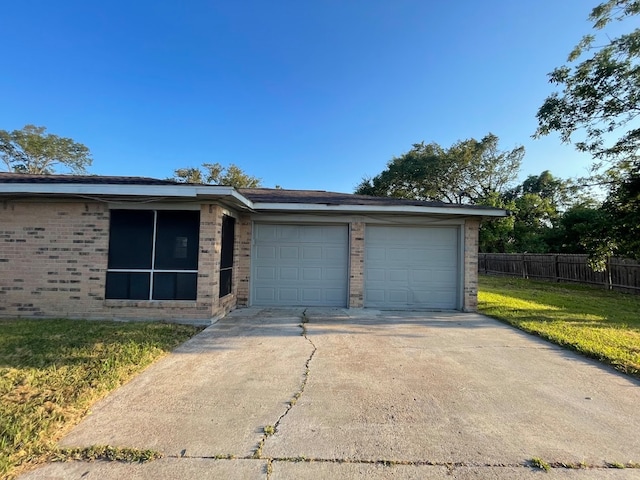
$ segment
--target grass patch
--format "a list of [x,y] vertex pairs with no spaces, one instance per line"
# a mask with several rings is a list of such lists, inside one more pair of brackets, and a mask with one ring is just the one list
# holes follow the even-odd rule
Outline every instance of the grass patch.
[[197,332],[198,328],[188,326],[158,323],[127,323],[72,320],[44,320],[20,319],[16,320],[0,320],[0,478],[11,478],[28,466],[58,455],[55,445],[59,438],[82,418],[93,403]]
[[163,457],[161,453],[153,450],[144,450],[128,448],[121,448],[109,446],[102,446],[101,445],[84,448],[69,448],[59,449],[50,456],[51,461],[69,461],[73,460],[82,461],[93,461],[97,460],[116,461],[133,463],[134,462],[143,463]]
[[521,329],[577,351],[611,365],[623,372],[640,378],[640,296],[601,289],[583,285],[561,284],[506,277],[480,276],[479,289],[479,310],[484,314],[509,323]]
[[530,460],[530,464],[534,467],[541,469],[548,472],[551,468],[550,464],[542,459],[538,457],[535,457]]

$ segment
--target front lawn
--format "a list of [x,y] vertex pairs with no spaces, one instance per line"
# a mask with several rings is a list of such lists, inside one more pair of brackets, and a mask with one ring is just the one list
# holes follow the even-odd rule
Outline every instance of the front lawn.
[[521,329],[538,335],[553,342],[576,350],[588,356],[612,365],[617,369],[640,378],[640,295],[627,294],[581,285],[552,283],[508,277],[480,276],[479,289],[479,311],[487,315],[509,323]]
[[196,333],[199,329],[187,326],[158,323],[127,323],[69,320],[0,320],[0,478],[12,478],[26,466],[43,460],[55,453],[56,441],[85,415],[92,404],[110,391],[121,385],[151,363]]

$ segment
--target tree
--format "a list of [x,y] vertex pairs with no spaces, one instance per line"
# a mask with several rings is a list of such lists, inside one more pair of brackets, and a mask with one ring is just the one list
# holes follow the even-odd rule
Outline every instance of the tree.
[[229,186],[237,188],[254,188],[261,186],[261,181],[258,177],[251,176],[243,172],[238,166],[231,164],[225,168],[219,163],[203,163],[201,168],[191,167],[175,169],[173,180],[182,183],[195,183],[199,184],[206,183]]
[[578,187],[571,181],[555,177],[548,171],[544,171],[539,175],[529,175],[521,184],[494,197],[487,205],[505,208],[511,211],[511,216],[506,219],[487,219],[483,222],[480,233],[480,249],[484,252],[495,252],[510,253],[519,252],[546,253],[552,251],[565,241],[559,230],[564,210],[583,198]]
[[10,132],[0,129],[0,157],[9,171],[21,173],[42,174],[53,174],[60,167],[77,174],[86,173],[86,167],[90,166],[92,162],[90,151],[85,145],[75,142],[71,139],[51,134],[45,134],[46,128],[27,124],[23,129]]
[[[616,253],[640,258],[639,228],[640,220],[640,203],[637,183],[640,170],[640,158],[637,153],[640,146],[640,130],[637,119],[640,114],[640,28],[635,28],[629,33],[612,38],[602,36],[602,45],[596,46],[596,35],[585,35],[568,57],[568,63],[576,63],[573,67],[565,66],[557,68],[549,75],[550,82],[563,88],[561,93],[554,93],[547,98],[537,113],[538,127],[534,136],[541,136],[558,131],[563,142],[573,142],[578,150],[592,154],[597,163],[593,166],[596,171],[607,161],[610,166],[598,177],[609,187],[609,195],[601,210],[611,223],[591,232],[587,250],[590,254],[591,266],[601,270],[606,263],[606,256]],[[621,22],[640,13],[640,0],[608,0],[594,8],[589,16],[595,30],[601,31],[613,21]],[[580,131],[582,136],[574,142],[575,134]],[[587,52],[592,54],[587,58],[583,58]]]
[[483,205],[509,210],[512,214],[504,218],[487,218],[482,221],[479,233],[479,250],[484,253],[515,253],[517,248],[515,243],[514,232],[516,218],[513,214],[516,208],[515,203],[513,199],[506,199],[502,193],[498,192],[494,192],[484,199]]
[[619,255],[640,258],[640,165],[630,171],[626,179],[614,187],[605,201],[602,208],[610,218],[610,228],[606,230],[606,236],[603,236],[605,245],[614,245],[613,251]]
[[579,254],[589,253],[589,249],[594,249],[594,239],[602,238],[607,234],[603,233],[611,228],[611,220],[608,214],[598,206],[591,203],[581,203],[573,206],[564,212],[559,219],[555,228],[547,236],[547,241],[552,252]]
[[[596,159],[627,161],[631,159],[637,163],[637,152],[640,145],[640,128],[633,127],[633,121],[640,113],[640,27],[630,33],[608,40],[601,46],[594,46],[596,35],[585,35],[568,57],[568,63],[576,62],[587,52],[594,52],[591,57],[584,59],[573,67],[565,66],[557,68],[549,74],[550,82],[563,88],[561,93],[554,93],[547,98],[537,113],[538,127],[534,136],[538,137],[558,131],[563,142],[572,142],[574,134],[580,130],[584,130],[583,138],[575,142],[576,149],[593,154]],[[608,0],[593,9],[589,18],[596,30],[601,30],[614,20],[621,21],[640,12],[640,0]],[[620,137],[612,143],[606,143],[613,132],[623,130]]]
[[481,140],[470,139],[457,142],[446,150],[435,143],[424,143],[414,144],[412,149],[399,157],[394,157],[387,165],[385,170],[373,178],[365,178],[356,189],[356,193],[368,195],[418,199],[461,204],[480,204],[494,192],[500,192],[516,178],[524,152],[523,146],[509,151],[499,151],[498,146],[498,137],[490,133]]

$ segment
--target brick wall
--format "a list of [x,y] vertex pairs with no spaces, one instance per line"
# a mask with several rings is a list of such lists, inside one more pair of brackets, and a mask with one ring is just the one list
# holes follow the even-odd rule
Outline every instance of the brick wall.
[[0,316],[17,317],[124,318],[153,320],[204,319],[222,315],[235,308],[238,284],[234,279],[233,294],[219,300],[219,278],[222,216],[223,210],[218,205],[202,205],[199,245],[197,301],[104,300],[105,282],[108,258],[109,214],[107,204],[95,202],[19,202],[7,201],[0,204]]
[[21,203],[5,201],[0,204],[0,316],[60,316],[64,317],[95,316],[103,310],[107,258],[109,216],[105,204],[91,202],[69,203],[44,202],[40,203]]
[[478,258],[479,232],[480,220],[477,218],[470,218],[465,220],[464,233],[464,280],[463,303],[463,310],[468,312],[477,311],[478,277]]
[[250,291],[251,254],[252,238],[252,222],[249,216],[243,216],[236,222],[236,240],[237,248],[234,265],[234,276],[237,280],[237,305],[245,307],[249,305]]
[[[0,316],[9,317],[131,318],[148,319],[207,319],[225,314],[236,307],[249,305],[250,289],[252,221],[248,215],[237,216],[234,252],[234,264],[232,293],[219,299],[219,279],[223,209],[215,204],[202,205],[198,270],[198,289],[196,301],[151,301],[105,300],[104,295],[108,255],[109,213],[107,205],[99,202],[5,201],[0,204]],[[362,308],[364,301],[364,245],[365,223],[357,220],[350,223],[349,233],[350,251],[348,304],[350,308]],[[463,311],[477,310],[477,263],[479,219],[466,219],[464,227],[464,262]]]
[[349,308],[362,308],[364,304],[364,244],[365,224],[360,221],[350,223],[349,236],[350,253],[349,274]]

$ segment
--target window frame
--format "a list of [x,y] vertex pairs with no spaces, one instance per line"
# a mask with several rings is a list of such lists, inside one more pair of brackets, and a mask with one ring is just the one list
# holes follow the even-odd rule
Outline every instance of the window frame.
[[[139,301],[167,302],[176,301],[185,301],[192,302],[197,300],[198,274],[198,269],[155,269],[156,259],[156,249],[158,225],[158,214],[160,210],[153,209],[153,219],[151,253],[151,268],[111,268],[107,267],[106,274],[113,273],[144,273],[149,275],[149,289],[147,298],[143,299],[119,298],[107,297],[106,286],[105,281],[105,300]],[[153,299],[154,289],[154,280],[155,274],[161,274],[164,273],[175,273],[196,274],[195,294],[195,298],[191,299]],[[196,266],[199,260],[199,254],[200,244],[199,246],[200,218],[198,221],[198,243],[196,249]],[[134,211],[147,210],[145,209],[139,209],[115,208],[110,210],[110,215],[113,210],[127,211],[126,210]],[[196,211],[194,210],[183,210],[175,209],[167,210],[163,209],[160,211]],[[110,225],[109,236],[113,235],[112,234]]]

